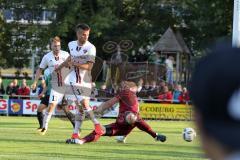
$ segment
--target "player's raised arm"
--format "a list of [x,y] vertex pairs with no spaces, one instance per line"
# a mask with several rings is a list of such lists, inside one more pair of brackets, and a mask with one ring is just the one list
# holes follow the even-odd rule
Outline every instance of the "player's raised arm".
[[119,98],[115,97],[114,97],[109,100],[101,104],[94,112],[97,113],[102,113],[106,110],[110,108],[115,104],[119,102]]

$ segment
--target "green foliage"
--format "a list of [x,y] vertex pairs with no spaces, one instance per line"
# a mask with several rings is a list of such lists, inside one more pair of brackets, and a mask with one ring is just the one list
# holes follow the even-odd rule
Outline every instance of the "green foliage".
[[[66,51],[68,42],[76,38],[74,30],[76,24],[84,22],[90,25],[92,29],[90,37],[90,41],[96,45],[98,56],[104,59],[108,59],[109,55],[103,52],[102,47],[104,43],[110,40],[118,42],[124,39],[128,39],[134,41],[134,46],[133,50],[137,51],[141,47],[145,48],[147,45],[156,43],[169,26],[179,29],[182,33],[185,40],[190,49],[196,54],[202,54],[202,51],[210,44],[220,38],[231,36],[232,30],[233,4],[233,0],[225,0],[224,2],[212,0],[184,0],[180,1],[172,0],[106,0],[92,0],[88,1],[80,0],[39,0],[33,1],[23,0],[1,0],[1,9],[18,8],[17,17],[25,8],[35,14],[39,13],[44,9],[56,12],[56,19],[53,19],[53,23],[47,26],[33,24],[32,19],[29,20],[29,25],[22,25],[18,23],[4,24],[2,17],[0,20],[0,44],[1,48],[0,53],[1,60],[0,65],[2,67],[6,66],[10,67],[13,66],[21,68],[30,64],[29,56],[38,48],[37,54],[40,59],[46,52],[49,38],[57,35],[62,38],[62,48]],[[15,42],[11,39],[13,37],[23,33],[27,35],[24,39],[17,38]],[[28,49],[32,49],[31,53]],[[127,54],[131,54],[130,50]]]
[[196,53],[204,49],[212,43],[217,42],[215,41],[223,38],[230,37],[232,32],[233,14],[233,2],[235,1],[229,0],[224,1],[224,3],[220,1],[210,0],[186,0],[180,2],[183,7],[184,5],[183,11],[188,14],[183,14],[183,18],[188,27],[188,29],[186,37],[188,40],[187,42],[192,41],[190,40],[192,37],[193,45],[193,49],[194,49]]
[[9,40],[7,36],[7,32],[3,18],[3,16],[1,12],[0,13],[0,60],[1,58],[0,63],[0,68],[3,67],[7,66],[7,60],[5,55],[7,55],[9,47],[10,47],[6,42]]

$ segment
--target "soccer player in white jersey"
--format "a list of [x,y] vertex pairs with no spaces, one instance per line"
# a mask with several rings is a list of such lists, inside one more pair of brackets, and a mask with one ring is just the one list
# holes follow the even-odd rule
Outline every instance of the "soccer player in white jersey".
[[[69,57],[69,53],[61,50],[61,42],[60,38],[56,36],[50,40],[51,49],[52,51],[48,53],[43,57],[35,76],[35,79],[32,85],[32,88],[35,89],[39,78],[45,68],[48,68],[50,71],[50,73],[54,73],[52,72]],[[50,92],[49,103],[47,111],[45,113],[43,121],[43,130],[42,128],[41,133],[43,136],[46,132],[48,128],[48,124],[50,120],[54,110],[57,104],[58,104],[62,101],[64,94],[64,92],[65,88],[61,71],[57,71],[59,72],[53,72],[56,74],[52,74],[51,78],[51,82],[52,88]]]
[[[73,94],[71,95],[70,96],[75,96],[76,99],[78,103],[82,105],[84,110],[90,115],[90,118],[94,124],[95,130],[97,132],[100,134],[103,132],[100,125],[93,112],[92,109],[89,104],[90,100],[90,96],[92,88],[91,70],[95,62],[96,50],[95,46],[91,43],[88,40],[89,35],[90,31],[90,27],[86,24],[78,24],[76,27],[76,33],[77,39],[78,40],[69,42],[68,46],[70,52],[70,56],[67,61],[63,64],[57,69],[61,69],[62,66],[71,66],[72,70],[65,80],[66,85],[68,85],[72,86]],[[75,127],[72,136],[73,140],[79,138],[79,131],[81,127],[83,118],[82,119],[81,108],[78,108],[76,112],[75,119]],[[67,100],[69,98],[69,95],[66,95]]]

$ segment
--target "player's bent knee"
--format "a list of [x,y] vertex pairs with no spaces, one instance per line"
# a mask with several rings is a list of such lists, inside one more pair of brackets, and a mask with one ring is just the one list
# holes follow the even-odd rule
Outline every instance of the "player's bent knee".
[[76,114],[75,117],[75,121],[83,121],[84,118],[82,114]]
[[93,111],[91,107],[90,106],[88,107],[84,107],[84,109],[88,112],[89,112]]
[[51,113],[54,111],[55,107],[55,105],[50,105],[47,110],[50,114]]
[[38,108],[37,107],[37,112],[42,112],[45,108],[46,110],[47,106],[43,104],[40,104]]

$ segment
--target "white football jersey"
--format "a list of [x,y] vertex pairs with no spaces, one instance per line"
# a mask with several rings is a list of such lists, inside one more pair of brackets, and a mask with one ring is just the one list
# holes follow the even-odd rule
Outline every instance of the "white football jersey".
[[[58,56],[59,57],[55,57],[52,51],[48,53],[43,57],[39,67],[42,69],[48,68],[50,73],[53,73],[53,71],[69,57],[69,53],[65,51],[63,51],[61,50]],[[53,82],[57,82],[55,83],[59,86],[62,86],[63,76],[62,78],[61,71],[60,73],[54,74],[52,75],[51,80]]]
[[57,67],[62,63],[68,58],[69,54],[68,52],[64,51],[61,50],[58,57],[55,57],[52,51],[44,55],[44,57],[43,57],[39,67],[42,69],[48,68],[51,74],[54,71],[56,67]]
[[[90,62],[94,63],[95,62],[96,50],[95,46],[88,41],[82,46],[79,46],[77,42],[78,41],[70,41],[68,45],[70,53],[71,59],[71,60],[80,64],[87,64],[85,63]],[[71,85],[69,84],[78,85],[82,85],[91,83],[91,71],[85,70],[80,69],[76,67],[74,67],[72,71],[70,73],[65,80],[65,83]]]

